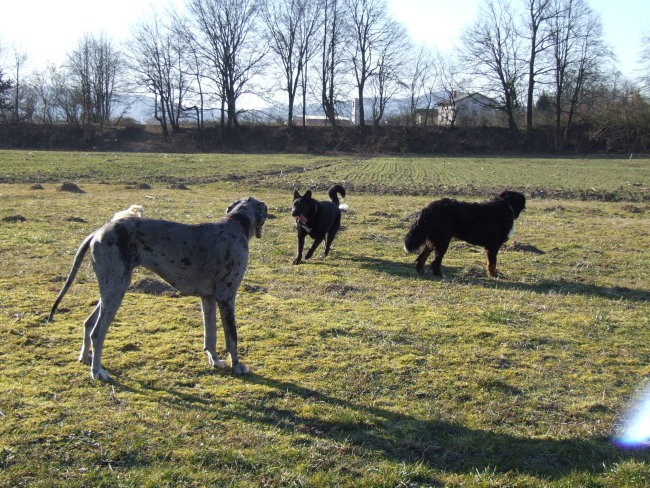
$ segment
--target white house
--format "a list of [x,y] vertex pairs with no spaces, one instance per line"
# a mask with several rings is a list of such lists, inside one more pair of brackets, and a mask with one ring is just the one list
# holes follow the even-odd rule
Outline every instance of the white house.
[[490,126],[499,125],[502,118],[501,112],[496,108],[496,101],[479,93],[475,93],[457,94],[455,91],[450,98],[438,103],[438,125],[445,126],[459,125],[462,126]]

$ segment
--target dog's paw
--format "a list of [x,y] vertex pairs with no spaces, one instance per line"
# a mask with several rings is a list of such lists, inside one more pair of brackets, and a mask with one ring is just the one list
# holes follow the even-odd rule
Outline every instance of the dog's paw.
[[224,369],[228,367],[226,361],[222,360],[215,356],[209,353],[207,353],[208,360],[210,367],[215,368]]
[[293,264],[296,265],[300,264],[302,260],[300,259],[302,258],[297,257],[293,260]]
[[106,370],[102,368],[98,369],[100,370],[91,370],[91,376],[93,380],[99,380],[103,382],[107,382],[111,380]]
[[82,350],[79,355],[78,360],[81,363],[85,365],[91,365],[92,361],[92,354],[89,350],[88,352]]
[[247,366],[241,363],[238,363],[233,366],[233,373],[236,375],[244,375],[249,373],[249,370]]

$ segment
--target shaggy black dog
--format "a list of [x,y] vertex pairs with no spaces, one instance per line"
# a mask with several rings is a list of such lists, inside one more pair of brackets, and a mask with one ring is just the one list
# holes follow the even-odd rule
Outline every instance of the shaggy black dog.
[[404,239],[404,249],[408,252],[415,252],[422,249],[417,259],[417,271],[422,275],[427,257],[435,250],[435,257],[431,265],[432,273],[437,276],[442,276],[441,263],[452,237],[486,248],[487,257],[487,271],[490,276],[497,276],[496,262],[498,252],[503,243],[507,241],[514,231],[514,221],[524,209],[526,200],[523,194],[513,191],[505,191],[492,201],[479,203],[462,202],[446,198],[432,202],[423,209]]
[[296,190],[294,194],[294,198],[292,214],[296,221],[298,236],[298,248],[297,255],[292,264],[299,264],[302,260],[302,256],[305,238],[307,234],[315,240],[305,255],[305,259],[309,259],[321,242],[325,240],[324,256],[328,255],[332,243],[340,227],[341,215],[338,194],[345,198],[346,193],[344,188],[340,185],[334,185],[327,191],[331,201],[318,201],[312,198],[312,191],[308,189],[302,197]]

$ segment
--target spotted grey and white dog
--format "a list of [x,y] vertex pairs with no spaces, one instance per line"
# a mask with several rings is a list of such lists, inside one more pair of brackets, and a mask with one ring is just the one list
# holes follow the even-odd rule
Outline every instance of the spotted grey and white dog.
[[262,202],[249,196],[234,203],[227,209],[225,217],[216,223],[190,225],[168,221],[138,218],[131,218],[111,221],[85,238],[77,252],[69,275],[52,308],[49,318],[51,321],[59,304],[74,280],[84,257],[89,250],[99,286],[100,298],[96,307],[84,324],[83,342],[79,358],[82,363],[90,364],[92,378],[106,381],[110,378],[102,366],[101,359],[104,340],[110,324],[114,318],[130,282],[133,270],[136,266],[143,266],[157,274],[183,294],[201,297],[204,327],[204,347],[211,367],[225,368],[227,363],[216,355],[216,310],[218,306],[224,331],[226,348],[231,358],[232,368],[235,374],[246,374],[249,368],[238,361],[235,313],[235,297],[247,267],[249,252],[249,241],[254,233],[259,239],[267,214],[267,206]]

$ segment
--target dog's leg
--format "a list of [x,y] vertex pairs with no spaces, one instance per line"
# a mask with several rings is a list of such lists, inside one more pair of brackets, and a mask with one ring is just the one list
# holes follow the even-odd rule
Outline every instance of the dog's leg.
[[424,267],[427,259],[431,253],[433,249],[430,243],[427,241],[424,245],[421,251],[416,260],[416,269],[418,273],[422,275],[424,272]]
[[431,267],[433,275],[436,276],[442,277],[442,268],[441,264],[444,256],[446,253],[451,239],[449,239],[436,241],[434,244],[435,255],[434,259],[431,264]]
[[312,245],[305,255],[305,260],[309,260],[319,245],[323,242],[324,238],[325,237],[322,237],[315,239]]
[[96,306],[94,310],[84,322],[84,329],[82,345],[78,359],[82,364],[91,365],[92,356],[90,350],[91,338],[91,334],[97,322],[97,319],[100,312],[100,308],[101,300]]
[[226,348],[231,358],[233,372],[237,375],[247,374],[249,372],[248,367],[238,361],[237,348],[238,341],[235,314],[235,299],[234,297],[230,299],[218,301],[222,324],[224,331]]
[[497,255],[499,248],[490,248],[486,249],[487,259],[487,264],[486,268],[487,270],[487,274],[491,277],[498,277],[498,274],[496,266],[497,262]]
[[304,247],[304,244],[306,233],[303,229],[299,227],[298,230],[298,244],[297,255],[294,260],[293,263],[295,265],[299,264],[302,260],[302,255]]
[[335,226],[328,232],[326,237],[325,244],[324,256],[327,256],[329,253],[331,245],[340,227],[339,226]]
[[206,297],[201,297],[201,302],[203,315],[204,329],[204,349],[207,355],[209,364],[211,367],[222,368],[222,369],[227,367],[226,362],[218,357],[216,349],[216,338],[217,334],[216,321],[216,303],[213,296]]
[[104,381],[109,381],[109,374],[103,369],[101,360],[104,341],[109,327],[115,316],[121,304],[131,279],[131,270],[122,259],[116,255],[116,250],[110,247],[106,250],[102,249],[93,252],[93,266],[99,286],[100,296],[98,317],[90,336],[92,346],[91,373],[92,378]]
[[91,333],[92,352],[91,367],[91,375],[93,379],[98,379],[102,381],[109,381],[109,375],[102,366],[101,359],[104,341],[110,324],[114,318],[121,303],[128,284],[128,279],[123,288],[114,291],[110,295],[102,292],[102,297],[100,301],[98,317],[96,324]]

